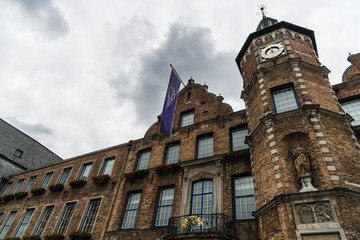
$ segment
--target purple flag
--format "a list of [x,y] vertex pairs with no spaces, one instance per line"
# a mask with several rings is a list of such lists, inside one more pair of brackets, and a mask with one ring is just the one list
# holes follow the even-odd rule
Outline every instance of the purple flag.
[[180,84],[180,80],[176,74],[175,73],[173,69],[172,69],[170,77],[169,85],[168,86],[164,103],[163,110],[161,116],[161,121],[160,132],[166,134],[170,136],[171,134],[172,126],[174,115],[177,100]]

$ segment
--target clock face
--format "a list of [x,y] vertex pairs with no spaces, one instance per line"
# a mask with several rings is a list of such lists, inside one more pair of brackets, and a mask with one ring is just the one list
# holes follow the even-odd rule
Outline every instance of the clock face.
[[262,61],[266,61],[268,59],[273,58],[282,54],[285,54],[284,47],[282,43],[283,42],[279,42],[267,46],[261,49],[260,48],[260,53],[262,60]]

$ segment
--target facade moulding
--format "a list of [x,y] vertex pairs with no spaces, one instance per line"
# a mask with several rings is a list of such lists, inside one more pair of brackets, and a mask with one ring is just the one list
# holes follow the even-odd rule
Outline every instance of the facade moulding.
[[295,193],[282,193],[276,196],[253,213],[253,216],[257,217],[257,218],[282,203],[288,202],[301,201],[299,200],[305,201],[310,198],[312,200],[310,201],[319,200],[326,198],[330,199],[334,197],[351,197],[360,199],[360,192],[355,191],[350,189],[346,187],[337,187],[333,187],[335,188],[324,190],[320,190],[311,192]]
[[259,131],[263,126],[266,127],[266,122],[272,121],[275,125],[277,120],[284,118],[293,117],[296,119],[296,115],[301,115],[302,117],[305,113],[310,119],[310,112],[315,110],[317,115],[318,114],[322,114],[329,117],[338,119],[339,121],[348,122],[352,122],[353,118],[348,114],[341,114],[324,109],[320,108],[320,104],[304,104],[302,108],[297,109],[289,111],[283,113],[275,114],[271,113],[260,119],[260,122],[256,128],[251,132],[249,134],[246,138],[246,143],[251,142],[254,137]]
[[221,161],[225,161],[224,160],[222,156],[225,154],[220,154],[222,155],[216,155],[209,157],[201,159],[194,159],[186,161],[180,162],[179,161],[180,166],[184,168],[186,167],[190,167],[200,165],[208,164]]
[[[291,66],[297,65],[298,67],[302,67],[317,71],[318,72],[326,75],[330,73],[330,70],[325,66],[319,66],[304,62],[299,58],[288,58],[287,61],[273,66],[265,67],[260,67],[259,69],[254,72],[254,75],[250,82],[245,86],[242,94],[245,94],[245,96],[257,81],[259,79],[263,76],[269,71],[273,71],[283,69],[288,69],[288,67],[293,67]],[[242,96],[243,99],[243,95]]]

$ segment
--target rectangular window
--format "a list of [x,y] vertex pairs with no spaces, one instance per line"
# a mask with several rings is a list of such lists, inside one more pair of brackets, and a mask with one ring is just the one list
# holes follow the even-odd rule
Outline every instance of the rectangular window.
[[83,164],[82,168],[79,174],[78,179],[85,180],[87,180],[88,177],[92,166],[92,162],[90,163]]
[[247,144],[245,142],[245,137],[246,137],[248,133],[248,129],[246,128],[239,128],[231,131],[231,150],[233,151],[237,151],[247,149],[249,148]]
[[67,203],[65,207],[64,211],[59,222],[56,232],[57,233],[65,234],[68,226],[70,222],[72,215],[75,209],[76,203]]
[[19,179],[15,186],[12,192],[12,194],[17,193],[19,190],[24,181],[24,179],[20,179],[20,181]]
[[45,228],[47,223],[48,223],[49,219],[54,208],[54,206],[46,206],[44,211],[39,222],[35,232],[35,235],[37,235],[41,236]]
[[1,194],[1,196],[2,196],[6,195],[9,190],[10,189],[13,182],[8,182],[5,186]]
[[287,88],[272,92],[273,99],[274,103],[275,111],[276,113],[280,113],[292,110],[298,108],[298,104],[296,98],[294,90],[291,86],[290,88]]
[[28,182],[25,186],[23,190],[25,192],[31,191],[30,190],[32,187],[37,177],[38,176],[33,176],[31,177],[30,178]]
[[123,229],[127,229],[132,228],[134,227],[137,213],[137,211],[140,201],[141,193],[133,193],[129,195],[126,207],[124,214],[123,221],[121,227]]
[[65,184],[68,177],[72,169],[72,167],[67,167],[69,168],[65,168],[62,173],[58,181],[58,183],[63,184]]
[[179,157],[180,148],[180,144],[175,144],[167,146],[166,155],[165,164],[169,164],[178,163]]
[[208,229],[212,227],[213,200],[213,180],[201,180],[193,183],[192,187],[191,206],[191,215],[194,215],[203,219],[205,225],[201,226],[195,226],[190,230],[195,231],[202,231]]
[[213,155],[213,136],[208,136],[204,137],[198,138],[198,142],[197,157],[198,159],[208,157]]
[[46,173],[46,174],[41,185],[42,188],[46,188],[48,185],[53,174],[53,172],[48,172],[50,173]]
[[181,123],[180,127],[183,127],[188,126],[193,124],[194,120],[194,113],[192,110],[191,112],[187,112],[182,114],[181,117]]
[[145,151],[140,152],[138,159],[138,161],[137,165],[136,170],[140,170],[147,169],[148,164],[150,156],[151,151],[149,150]]
[[104,163],[100,173],[100,175],[104,175],[106,174],[110,176],[112,172],[114,166],[115,160],[115,156],[107,158],[104,161]]
[[238,177],[234,179],[234,188],[235,218],[236,220],[253,219],[252,212],[255,211],[255,200],[254,196],[253,177],[251,176],[245,176],[243,177]]
[[91,233],[92,230],[95,222],[96,216],[100,207],[101,199],[93,199],[95,200],[90,200],[90,201],[84,220],[82,224],[81,231],[85,231]]
[[23,218],[14,236],[15,237],[22,237],[31,219],[32,215],[34,211],[34,209],[27,209]]
[[18,211],[11,211],[9,215],[2,228],[0,232],[0,239],[3,239],[8,230],[14,219],[17,212]]
[[351,125],[356,126],[360,125],[360,99],[356,99],[356,100],[346,102],[341,104],[342,107],[344,111],[350,115],[354,120],[351,124]]
[[155,226],[167,226],[168,224],[169,218],[171,217],[172,211],[173,202],[174,194],[174,188],[165,188],[167,189],[162,189],[160,192],[159,198],[158,205],[155,222]]

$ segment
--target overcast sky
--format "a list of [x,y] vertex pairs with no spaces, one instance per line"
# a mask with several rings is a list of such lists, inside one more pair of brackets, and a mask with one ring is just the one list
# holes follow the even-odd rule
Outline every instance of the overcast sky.
[[170,72],[169,64],[172,63],[185,83],[192,75],[196,83],[207,84],[210,92],[224,96],[224,102],[228,103],[237,111],[245,108],[240,96],[242,80],[234,60],[249,34],[255,30],[261,18],[259,4],[267,3],[267,15],[280,21],[286,21],[315,31],[320,61],[331,70],[330,79],[332,84],[340,83],[343,72],[351,64],[347,62],[348,53],[360,53],[359,0],[346,1],[330,0],[317,1],[311,0],[294,1],[212,0],[61,0],[0,0],[0,117],[37,140],[63,158],[67,158],[119,144],[143,137],[146,131],[156,120],[161,111]]

